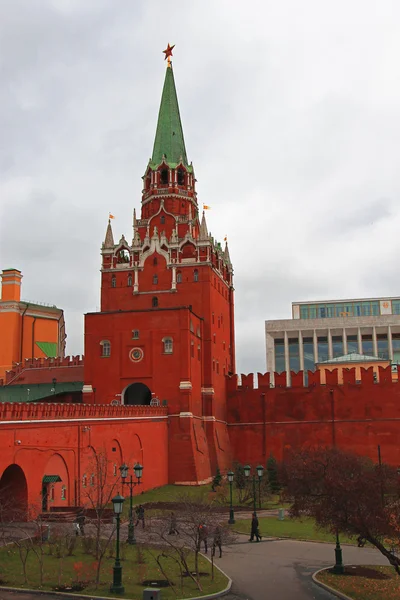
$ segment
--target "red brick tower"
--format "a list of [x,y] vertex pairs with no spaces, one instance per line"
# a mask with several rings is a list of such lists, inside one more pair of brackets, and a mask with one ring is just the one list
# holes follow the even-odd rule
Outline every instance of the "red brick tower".
[[226,243],[224,249],[208,233],[204,211],[200,222],[193,165],[187,159],[172,67],[169,62],[166,72],[152,157],[145,171],[140,220],[133,213],[133,237],[131,245],[124,236],[115,244],[110,220],[102,248],[101,312],[87,314],[85,320],[85,373],[84,402],[108,403],[118,400],[125,404],[146,404],[160,402],[168,405],[170,423],[169,470],[171,482],[204,482],[212,476],[217,466],[224,468],[230,465],[230,451],[226,423],[226,374],[235,372],[233,271]]

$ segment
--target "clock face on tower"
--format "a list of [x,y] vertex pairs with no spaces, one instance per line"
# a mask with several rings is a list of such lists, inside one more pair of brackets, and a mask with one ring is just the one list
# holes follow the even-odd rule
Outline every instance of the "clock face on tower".
[[142,349],[140,348],[132,348],[129,353],[129,357],[132,362],[139,362],[143,359],[144,355],[144,353]]

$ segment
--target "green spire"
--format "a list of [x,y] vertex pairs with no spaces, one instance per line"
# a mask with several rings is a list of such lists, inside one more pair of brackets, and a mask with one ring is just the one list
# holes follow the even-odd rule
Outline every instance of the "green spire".
[[181,122],[172,66],[168,66],[166,72],[160,107],[156,133],[151,162],[150,165],[153,169],[161,163],[164,155],[169,166],[174,167],[182,160],[183,164],[189,168],[186,152],[182,126]]

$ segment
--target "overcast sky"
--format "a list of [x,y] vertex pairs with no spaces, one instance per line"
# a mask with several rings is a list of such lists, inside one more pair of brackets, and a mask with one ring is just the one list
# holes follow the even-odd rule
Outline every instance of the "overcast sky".
[[174,0],[0,0],[0,268],[18,267],[23,273],[23,299],[53,303],[65,309],[69,355],[83,352],[83,313],[99,308],[100,250],[110,210],[116,217],[113,236],[131,238],[132,208],[140,209],[142,176],[151,155],[165,70],[162,51],[169,42],[176,45],[173,62],[188,157],[195,167],[199,203],[213,206],[207,215],[209,229],[219,241],[227,234],[235,275],[238,372],[265,371],[264,320],[291,317],[291,302],[297,300],[399,295],[400,217],[400,2],[396,0],[246,0]]

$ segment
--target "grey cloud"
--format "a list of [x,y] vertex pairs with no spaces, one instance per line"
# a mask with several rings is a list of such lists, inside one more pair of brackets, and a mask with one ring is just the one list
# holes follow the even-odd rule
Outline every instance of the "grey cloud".
[[265,371],[264,319],[290,317],[292,300],[397,293],[398,230],[400,226],[398,163],[400,140],[400,83],[395,76],[400,45],[397,33],[400,7],[397,3],[341,0],[330,6],[317,0],[251,1],[246,4],[208,1],[178,2],[165,9],[165,1],[121,3],[114,0],[0,0],[0,267],[15,266],[24,270],[23,295],[33,300],[55,303],[66,309],[69,354],[83,351],[83,313],[99,306],[99,251],[109,211],[115,213],[114,236],[131,235],[132,208],[140,209],[141,177],[151,153],[164,75],[163,51],[167,42],[176,43],[173,63],[187,148],[198,178],[199,202],[213,206],[207,216],[209,228],[220,241],[227,234],[235,273],[238,370]]

